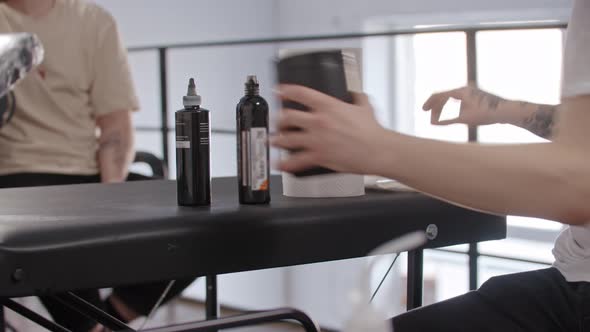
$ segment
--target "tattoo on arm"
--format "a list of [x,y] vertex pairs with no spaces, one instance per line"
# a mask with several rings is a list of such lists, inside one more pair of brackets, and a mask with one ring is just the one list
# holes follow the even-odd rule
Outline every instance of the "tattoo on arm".
[[123,140],[123,135],[119,130],[114,132],[110,133],[105,137],[101,137],[99,149],[100,151],[104,151],[109,150],[113,151],[113,161],[117,167],[121,167],[125,166],[126,160],[126,152]]
[[522,128],[526,129],[535,134],[541,137],[549,139],[553,133],[554,119],[555,113],[557,110],[557,106],[545,105],[539,105],[537,110],[528,117],[523,122]]
[[471,89],[471,93],[473,97],[477,98],[479,106],[487,106],[490,111],[496,111],[501,103],[507,100],[500,97],[484,91],[477,89]]

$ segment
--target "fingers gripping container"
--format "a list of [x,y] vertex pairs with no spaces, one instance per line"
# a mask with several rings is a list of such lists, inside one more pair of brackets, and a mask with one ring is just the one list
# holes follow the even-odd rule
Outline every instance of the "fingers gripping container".
[[[302,85],[319,91],[349,103],[353,102],[352,92],[362,92],[362,84],[359,64],[360,50],[354,49],[346,50],[316,50],[303,52],[299,50],[281,50],[279,60],[277,64],[278,81],[282,84],[293,84]],[[284,196],[317,198],[328,197],[349,197],[365,195],[363,175],[338,173],[326,168],[318,167],[294,174],[282,173],[283,191]],[[306,107],[297,103],[285,101],[282,107],[305,111],[309,111]]]

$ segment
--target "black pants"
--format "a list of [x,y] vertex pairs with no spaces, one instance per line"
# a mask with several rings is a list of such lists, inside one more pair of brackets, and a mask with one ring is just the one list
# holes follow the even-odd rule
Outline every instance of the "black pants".
[[557,269],[550,268],[542,270],[515,274],[492,278],[482,285],[480,289],[452,299],[414,310],[401,315],[392,320],[395,332],[428,332],[432,331],[443,332],[449,331],[508,332],[590,332],[590,282],[568,283]]
[[[71,175],[27,173],[0,176],[0,188],[26,187],[60,185],[73,184],[96,183],[100,182],[100,175]],[[141,315],[147,315],[169,283],[168,281],[113,288],[113,293],[129,307]],[[39,297],[55,321],[74,332],[84,332],[90,330],[96,323],[84,316],[64,306],[50,297]],[[100,308],[108,311],[113,309],[100,300],[98,290],[79,290],[74,293]],[[177,280],[171,288],[164,302],[168,301],[182,292],[194,279]],[[145,180],[150,179],[137,174],[130,174],[128,180]]]

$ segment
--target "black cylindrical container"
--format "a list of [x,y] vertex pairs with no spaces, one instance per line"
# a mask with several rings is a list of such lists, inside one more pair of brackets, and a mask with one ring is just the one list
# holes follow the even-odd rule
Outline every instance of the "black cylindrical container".
[[267,102],[259,94],[259,85],[256,76],[248,76],[245,86],[246,94],[240,101],[236,108],[237,148],[238,180],[239,198],[240,204],[264,204],[270,202],[270,167],[268,142],[269,122],[269,108]]
[[177,169],[177,196],[179,205],[188,206],[195,206],[210,205],[211,201],[210,168],[210,111],[200,107],[201,101],[201,97],[197,95],[194,81],[191,77],[189,84],[188,93],[183,99],[184,109],[180,110],[175,113],[176,125],[176,147]]
[[[286,57],[278,61],[277,68],[278,80],[280,84],[293,84],[305,86],[350,103],[354,102],[350,91],[349,82],[353,73],[359,70],[355,56],[341,50],[334,51],[327,51],[307,53]],[[319,167],[293,174],[296,176],[306,176],[324,174],[333,172],[332,170]],[[305,106],[291,101],[283,101],[283,107],[304,111],[308,110]],[[291,151],[291,153],[297,153],[297,151]]]

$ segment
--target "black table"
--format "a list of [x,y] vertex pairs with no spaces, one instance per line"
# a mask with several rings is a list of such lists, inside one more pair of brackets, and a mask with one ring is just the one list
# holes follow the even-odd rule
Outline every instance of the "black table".
[[[88,288],[97,288],[160,280],[202,276],[344,259],[363,256],[380,244],[411,231],[430,228],[430,235],[437,234],[424,248],[431,248],[505,238],[506,234],[505,218],[463,209],[417,193],[398,193],[370,192],[364,197],[331,199],[312,199],[290,198],[281,195],[280,178],[274,177],[272,184],[272,203],[267,206],[242,206],[238,204],[236,178],[213,179],[213,201],[211,207],[189,208],[176,206],[175,181],[151,181],[106,185],[98,184],[0,190],[0,298],[46,294]],[[409,307],[421,305],[422,287],[422,248],[409,255],[408,295]]]

